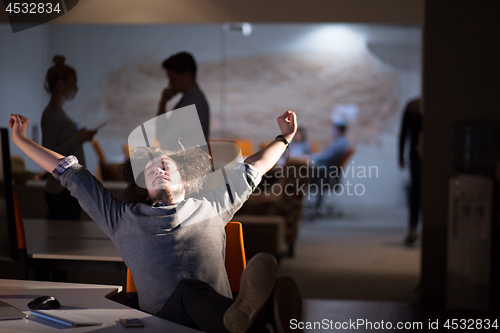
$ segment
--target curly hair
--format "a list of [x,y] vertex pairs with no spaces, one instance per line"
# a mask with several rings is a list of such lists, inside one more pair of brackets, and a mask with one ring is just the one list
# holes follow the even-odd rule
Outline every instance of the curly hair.
[[180,173],[183,182],[190,185],[186,188],[185,198],[192,197],[199,193],[203,187],[205,181],[204,177],[212,171],[211,157],[200,146],[177,153],[172,153],[157,147],[139,147],[133,150],[130,155],[131,157],[124,162],[120,167],[120,169],[128,185],[125,191],[124,200],[128,203],[141,203],[152,204],[148,197],[148,191],[145,187],[145,180],[144,171],[135,178],[133,173],[132,160],[134,164],[134,168],[144,170],[148,163],[153,159],[159,157],[168,157],[174,161]]

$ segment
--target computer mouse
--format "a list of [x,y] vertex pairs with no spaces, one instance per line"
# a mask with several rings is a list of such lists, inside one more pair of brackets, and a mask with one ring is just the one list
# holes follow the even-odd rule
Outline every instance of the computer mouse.
[[33,310],[52,309],[56,309],[61,307],[60,303],[59,302],[55,297],[51,296],[41,296],[28,303],[28,307]]

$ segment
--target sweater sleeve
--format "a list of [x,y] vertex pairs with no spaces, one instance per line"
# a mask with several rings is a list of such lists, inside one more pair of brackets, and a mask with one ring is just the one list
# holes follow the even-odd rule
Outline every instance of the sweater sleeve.
[[249,197],[261,180],[261,177],[257,169],[250,165],[242,163],[235,167],[235,169],[228,173],[226,178],[227,182],[223,182],[219,187],[207,194],[205,198],[212,204],[212,206],[219,216],[227,223],[234,214],[243,204]]
[[[54,177],[60,181],[62,185],[70,191],[72,196],[78,199],[81,207],[91,217],[93,221],[97,223],[102,230],[111,238],[118,225],[120,220],[126,209],[126,204],[112,196],[104,187],[90,172],[78,163],[73,163],[67,167],[54,170]],[[65,163],[64,159],[61,163]]]

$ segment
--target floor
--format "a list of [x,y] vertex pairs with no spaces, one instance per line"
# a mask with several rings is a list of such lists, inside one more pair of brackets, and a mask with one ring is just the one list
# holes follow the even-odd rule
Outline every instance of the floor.
[[304,298],[317,298],[412,302],[417,298],[420,270],[420,246],[419,242],[410,248],[403,245],[403,239],[407,230],[406,221],[406,208],[398,208],[342,207],[342,216],[336,214],[332,217],[319,218],[312,221],[304,220],[301,225],[294,258],[281,260],[279,275],[290,275],[295,279]]
[[[419,323],[414,321],[414,306],[418,298],[418,291],[420,271],[420,241],[411,248],[402,245],[407,229],[407,212],[405,207],[380,208],[376,207],[342,207],[341,211],[337,211],[334,215],[313,220],[303,220],[296,246],[295,257],[281,260],[278,275],[291,275],[298,285],[304,299],[324,299],[308,305],[304,318],[316,321],[326,319],[338,324],[361,320],[380,324],[381,319],[387,322]],[[325,326],[321,327],[317,321],[318,329],[304,327],[306,332],[331,331],[332,327]],[[364,327],[344,327],[343,332],[354,332],[373,331]],[[383,331],[398,331],[393,329]]]

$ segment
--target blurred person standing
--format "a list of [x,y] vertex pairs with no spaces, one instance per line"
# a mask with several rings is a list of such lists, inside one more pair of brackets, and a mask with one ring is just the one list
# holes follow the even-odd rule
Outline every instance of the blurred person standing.
[[169,82],[168,87],[163,90],[157,114],[157,116],[166,113],[166,105],[169,100],[179,93],[183,94],[181,100],[175,105],[174,109],[178,109],[190,105],[195,104],[206,141],[208,142],[210,129],[209,123],[210,117],[209,106],[204,94],[200,89],[196,81],[197,65],[192,55],[186,52],[181,52],[169,57],[163,61],[162,66],[166,72]]
[[[75,121],[68,117],[63,108],[65,101],[73,100],[78,90],[77,83],[77,77],[75,69],[65,64],[65,57],[60,55],[55,55],[53,59],[54,66],[50,67],[46,75],[44,87],[51,94],[51,98],[42,115],[41,125],[42,129],[42,145],[63,155],[73,155],[77,157],[82,165],[85,165],[85,161],[83,149],[83,142],[91,141],[97,130],[88,130],[79,126]],[[48,208],[47,219],[79,220],[81,216],[81,208],[77,200],[53,177],[48,177],[45,193]]]
[[411,180],[409,195],[409,231],[404,241],[405,245],[412,246],[418,238],[418,231],[417,231],[419,219],[421,195],[421,157],[418,150],[420,137],[422,130],[421,98],[417,98],[409,102],[406,107],[403,115],[399,143],[399,164],[401,169],[404,169],[406,164],[404,154],[406,141],[409,139],[409,156]]

